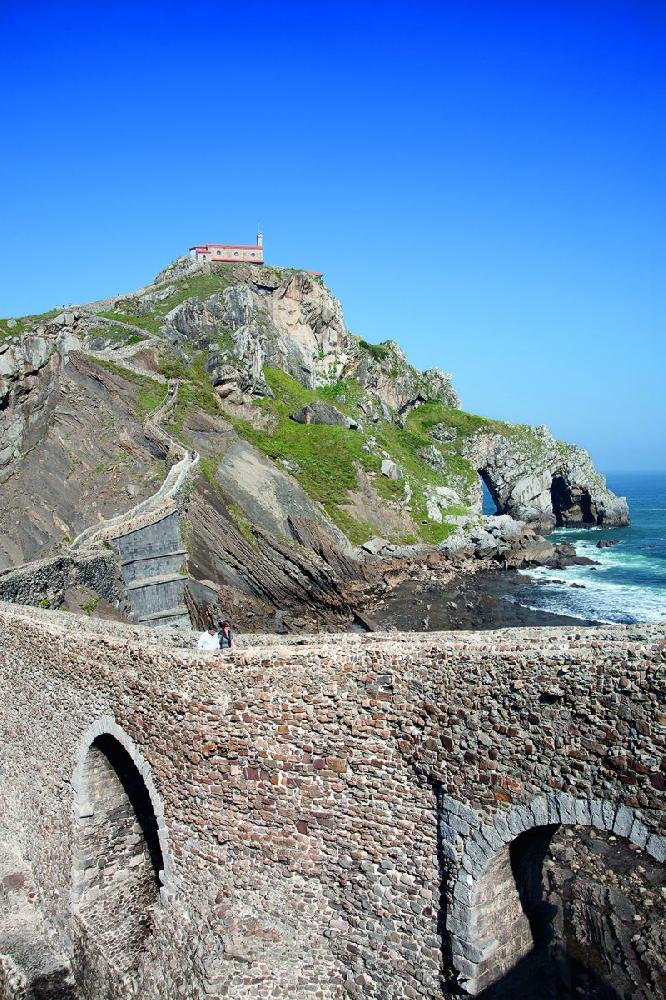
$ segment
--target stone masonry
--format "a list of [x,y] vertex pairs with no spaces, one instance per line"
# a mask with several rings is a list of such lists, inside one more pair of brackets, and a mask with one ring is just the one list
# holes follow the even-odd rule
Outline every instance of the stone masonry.
[[[54,954],[63,955],[84,1000],[231,998],[426,1000],[490,989],[530,951],[534,926],[524,899],[541,888],[539,852],[532,843],[521,862],[526,878],[517,881],[516,845],[533,831],[588,830],[622,844],[657,869],[664,862],[663,689],[666,630],[663,625],[436,634],[310,638],[248,637],[233,653],[204,654],[162,643],[155,631],[138,640],[136,629],[8,604],[0,609],[1,742],[0,837],[20,856],[36,887],[40,918]],[[0,995],[21,978],[24,958],[0,944]]]

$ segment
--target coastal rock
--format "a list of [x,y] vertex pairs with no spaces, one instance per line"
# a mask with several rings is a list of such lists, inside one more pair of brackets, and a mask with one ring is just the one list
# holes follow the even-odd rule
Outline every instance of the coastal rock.
[[568,527],[593,525],[616,526],[630,523],[626,498],[615,496],[607,487],[604,477],[596,471],[588,453],[581,448],[556,440],[546,426],[531,427],[507,425],[507,431],[480,432],[470,437],[464,444],[463,453],[485,481],[499,512],[533,524],[541,530],[549,531],[554,525]]
[[596,543],[596,547],[600,549],[613,547],[619,544],[619,540],[615,539],[602,539]]
[[[377,409],[366,405],[368,419],[404,419],[410,410],[428,400],[438,400],[448,406],[459,407],[460,401],[451,384],[451,375],[435,368],[421,373],[407,363],[405,353],[393,342],[371,346],[347,332],[340,303],[321,282],[306,272],[287,272],[241,265],[235,271],[235,280],[227,288],[204,299],[193,296],[166,314],[160,335],[177,348],[191,345],[200,350],[208,350],[225,340],[222,362],[232,364],[250,378],[260,381],[265,364],[280,369],[309,388],[335,384],[341,378],[354,378],[377,402]],[[162,276],[171,277],[168,268]]]
[[438,546],[439,551],[457,559],[468,558],[497,562],[504,566],[517,568],[525,566],[546,564],[554,555],[555,547],[544,539],[532,526],[517,521],[509,516],[486,515],[467,532],[460,526]]
[[28,334],[0,347],[0,484],[12,475],[14,467],[24,454],[38,442],[45,432],[55,404],[60,375],[66,362],[68,351],[77,344],[64,336],[49,336],[46,332],[42,335]]

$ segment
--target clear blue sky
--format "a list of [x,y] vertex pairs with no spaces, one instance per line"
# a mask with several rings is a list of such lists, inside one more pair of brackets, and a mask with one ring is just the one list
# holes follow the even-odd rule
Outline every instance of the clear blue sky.
[[348,326],[369,340],[397,339],[415,364],[451,370],[466,408],[487,415],[550,425],[555,434],[588,446],[601,469],[666,468],[666,3],[629,0],[365,3],[289,2],[59,2],[0,0],[0,86],[4,142],[0,162],[0,315],[17,315],[139,287],[195,241],[251,242],[260,221],[272,263],[321,269],[345,308]]

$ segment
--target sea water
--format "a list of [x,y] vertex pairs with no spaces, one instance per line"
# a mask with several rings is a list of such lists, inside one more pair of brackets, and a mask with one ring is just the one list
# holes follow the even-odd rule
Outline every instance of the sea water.
[[[666,621],[666,472],[615,472],[606,474],[608,486],[615,494],[628,497],[631,525],[624,528],[555,529],[548,537],[553,542],[571,541],[579,556],[586,556],[598,562],[598,566],[574,566],[561,570],[542,567],[521,572],[531,580],[515,591],[516,602],[530,608],[562,614],[587,621],[622,623]],[[603,539],[617,540],[618,544],[608,548],[597,548],[597,542]]]

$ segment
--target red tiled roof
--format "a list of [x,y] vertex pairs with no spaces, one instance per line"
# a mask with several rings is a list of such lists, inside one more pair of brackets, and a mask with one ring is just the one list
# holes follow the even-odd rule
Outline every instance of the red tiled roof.
[[260,245],[256,244],[252,245],[216,244],[207,244],[205,245],[196,245],[189,248],[191,250],[198,250],[210,252],[211,248],[220,249],[247,249],[252,250],[263,249]]

